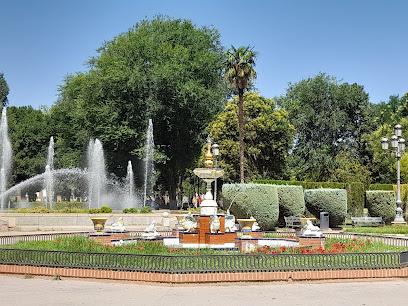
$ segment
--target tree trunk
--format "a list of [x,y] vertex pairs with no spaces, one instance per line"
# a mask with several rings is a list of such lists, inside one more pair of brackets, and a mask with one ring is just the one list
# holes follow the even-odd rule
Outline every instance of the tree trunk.
[[167,184],[169,200],[169,206],[170,210],[176,210],[178,209],[177,204],[177,187],[176,176],[175,171],[169,171],[169,175],[167,178]]
[[239,143],[240,165],[240,180],[241,184],[245,182],[244,173],[244,149],[245,151],[244,142],[244,91],[241,89],[239,89],[238,92],[239,99],[238,104],[238,113],[239,135]]

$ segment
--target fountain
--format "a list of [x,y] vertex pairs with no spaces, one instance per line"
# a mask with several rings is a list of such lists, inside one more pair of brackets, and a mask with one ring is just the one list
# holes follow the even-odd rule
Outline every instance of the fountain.
[[136,199],[135,190],[134,174],[131,161],[128,161],[127,171],[126,182],[127,199],[126,200],[126,208],[130,208],[134,207],[137,203]]
[[53,197],[54,193],[53,189],[54,182],[53,178],[54,162],[54,141],[53,137],[51,137],[48,149],[47,159],[47,163],[45,169],[45,186],[47,202],[50,209],[54,208],[53,207]]
[[205,195],[203,200],[200,205],[200,215],[217,215],[217,204],[212,195],[211,188],[211,184],[215,179],[220,177],[224,174],[224,170],[217,168],[213,168],[213,165],[211,149],[211,141],[209,138],[207,141],[207,151],[205,155],[205,168],[197,168],[193,171],[195,175],[201,178],[206,182],[207,186],[207,191]]
[[149,118],[147,133],[146,137],[145,156],[145,172],[144,191],[143,206],[146,206],[147,197],[153,195],[154,173],[154,162],[153,157],[154,149],[153,126],[152,120]]
[[104,190],[106,183],[106,173],[104,157],[103,149],[102,144],[99,139],[96,138],[95,140],[91,139],[88,146],[88,185],[88,203],[89,209],[94,208],[100,208],[102,192]]
[[[10,174],[12,161],[12,149],[8,134],[8,126],[6,109],[7,108],[3,107],[0,125],[0,194],[3,194],[7,189],[7,182]],[[6,199],[3,195],[0,200],[0,208],[2,212],[5,209],[4,204]]]

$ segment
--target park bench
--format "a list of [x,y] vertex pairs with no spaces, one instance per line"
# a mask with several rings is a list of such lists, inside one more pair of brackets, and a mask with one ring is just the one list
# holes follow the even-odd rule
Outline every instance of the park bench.
[[384,225],[384,220],[383,222],[382,217],[351,217],[352,225],[353,227],[357,225],[364,226],[380,226]]
[[300,228],[301,226],[301,222],[300,218],[304,216],[284,216],[285,223],[287,228]]

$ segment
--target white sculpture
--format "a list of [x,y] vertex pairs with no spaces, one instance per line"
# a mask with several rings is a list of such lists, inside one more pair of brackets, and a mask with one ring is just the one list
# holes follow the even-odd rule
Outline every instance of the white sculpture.
[[322,236],[322,233],[319,227],[318,226],[314,226],[310,220],[308,220],[307,219],[306,224],[304,228],[304,231],[302,235],[303,236],[319,237]]
[[145,229],[143,235],[142,233],[142,237],[149,239],[155,238],[159,236],[160,235],[157,231],[156,226],[157,221],[155,220],[153,220],[149,226]]
[[225,232],[235,232],[236,230],[235,219],[234,215],[229,215],[228,213],[225,217]]
[[197,225],[197,220],[189,213],[188,215],[183,217],[181,221],[181,224],[184,229],[188,232],[192,232],[196,229],[198,224]]
[[256,222],[254,222],[252,226],[252,231],[259,231],[261,229],[258,223]]
[[126,227],[124,225],[123,219],[121,216],[118,221],[112,224],[110,228],[111,231],[119,232],[123,232],[126,231]]
[[218,233],[220,229],[220,218],[216,215],[210,217],[210,229],[211,233]]

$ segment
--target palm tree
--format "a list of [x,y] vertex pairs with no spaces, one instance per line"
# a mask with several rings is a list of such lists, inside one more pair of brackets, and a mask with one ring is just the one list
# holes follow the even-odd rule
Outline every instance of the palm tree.
[[240,47],[237,49],[232,45],[231,48],[225,55],[225,59],[224,63],[225,67],[225,73],[224,78],[230,83],[231,87],[237,91],[239,99],[238,102],[238,114],[239,136],[240,160],[240,177],[241,183],[244,183],[244,91],[250,87],[250,80],[256,79],[256,71],[254,70],[256,57],[258,52],[254,51],[250,46],[246,47]]

